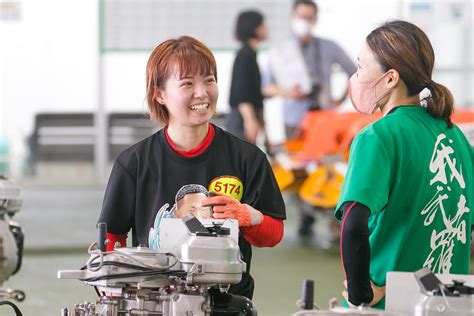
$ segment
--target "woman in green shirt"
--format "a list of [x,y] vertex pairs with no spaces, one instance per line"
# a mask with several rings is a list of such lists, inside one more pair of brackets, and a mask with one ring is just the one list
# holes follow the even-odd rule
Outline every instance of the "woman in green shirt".
[[390,271],[415,271],[425,266],[437,273],[469,274],[471,229],[473,213],[474,185],[473,173],[474,157],[473,150],[459,128],[452,123],[450,118],[453,111],[453,96],[447,88],[433,81],[434,53],[430,42],[423,30],[412,24],[401,20],[384,24],[370,33],[358,57],[358,71],[351,77],[349,90],[352,103],[358,111],[370,115],[379,108],[384,117],[365,128],[357,135],[352,144],[348,168],[335,215],[341,222],[341,255],[346,276],[346,290],[343,294],[350,305],[366,304],[379,308],[384,308],[386,273]]

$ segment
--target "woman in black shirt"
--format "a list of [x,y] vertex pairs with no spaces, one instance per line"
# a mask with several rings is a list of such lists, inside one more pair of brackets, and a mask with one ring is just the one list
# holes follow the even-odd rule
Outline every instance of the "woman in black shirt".
[[123,247],[130,232],[133,246],[155,246],[149,240],[149,230],[153,227],[158,211],[165,205],[177,204],[176,193],[190,184],[203,186],[210,192],[216,192],[218,196],[208,197],[200,203],[204,206],[214,205],[212,217],[219,219],[229,218],[239,221],[239,246],[243,259],[247,264],[247,272],[243,273],[241,282],[230,287],[228,292],[252,298],[254,287],[254,281],[250,274],[252,247],[272,247],[279,243],[283,236],[286,215],[284,203],[270,165],[264,153],[257,147],[234,136],[209,122],[215,113],[218,95],[216,62],[210,50],[201,42],[187,35],[161,43],[155,48],[148,61],[146,73],[146,97],[151,117],[166,127],[121,152],[117,157],[110,175],[99,220],[107,224],[107,251],[113,250],[117,242]]
[[257,56],[256,49],[259,43],[266,39],[266,30],[263,19],[263,15],[256,11],[244,11],[238,15],[235,33],[236,38],[243,44],[238,52],[235,59],[233,68],[230,95],[230,101],[231,111],[226,120],[226,127],[229,132],[252,143],[256,142],[257,135],[264,126],[263,113],[263,96],[261,90],[261,79],[259,67],[257,63]]

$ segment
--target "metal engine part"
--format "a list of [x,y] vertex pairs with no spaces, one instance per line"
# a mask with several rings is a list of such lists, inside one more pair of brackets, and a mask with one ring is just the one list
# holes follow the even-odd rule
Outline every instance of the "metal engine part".
[[302,290],[302,298],[297,302],[297,306],[302,309],[292,315],[295,316],[365,316],[402,316],[399,314],[382,310],[374,309],[362,306],[355,308],[345,308],[336,306],[338,301],[334,298],[329,301],[329,310],[321,310],[318,306],[314,304],[314,280],[304,280]]
[[[186,218],[187,230],[183,236],[177,231],[177,240],[182,240],[180,248],[163,246],[165,250],[156,250],[143,247],[129,248],[118,248],[110,252],[101,251],[96,242],[88,249],[91,256],[85,266],[81,270],[58,271],[58,279],[77,279],[95,287],[100,295],[96,303],[85,302],[74,306],[71,310],[64,308],[61,312],[61,316],[108,316],[131,315],[163,315],[168,316],[181,315],[198,316],[213,315],[217,312],[221,315],[257,315],[252,302],[246,298],[225,293],[230,285],[240,282],[242,274],[246,269],[246,264],[240,259],[240,252],[237,242],[229,236],[230,231],[219,223],[215,223],[206,228],[195,218]],[[98,236],[99,243],[105,240],[104,236]],[[182,219],[170,219],[178,222]]]
[[453,284],[443,284],[429,269],[425,268],[415,272],[415,277],[420,287],[421,292],[423,295],[415,307],[414,314],[416,316],[437,316],[448,315],[453,316],[470,315],[474,314],[474,288],[464,285],[465,281],[463,280],[453,280]]
[[3,176],[0,176],[0,259],[0,286],[4,282],[8,280],[10,276],[17,272],[20,268],[21,262],[23,242],[23,235],[20,226],[11,220],[15,213],[20,210],[22,202],[20,198],[20,190],[18,185],[11,180]]
[[[319,310],[313,303],[314,283],[311,281],[305,281],[302,292],[303,294],[299,306],[301,310],[293,314],[293,316],[338,316],[350,315],[355,316],[361,315],[384,316],[462,316],[474,315],[474,287],[465,285],[465,283],[474,284],[474,277],[471,275],[453,275],[443,274],[435,275],[428,268],[423,268],[414,273],[406,272],[388,272],[387,278],[385,306],[386,310],[379,310],[366,307],[348,308],[336,307],[334,302],[330,302],[329,310]],[[452,284],[442,283],[438,277],[442,278],[446,282],[452,279]]]
[[18,247],[16,243],[15,238],[10,228],[10,221],[8,215],[4,213],[2,218],[0,217],[0,281],[0,285],[7,281],[17,268],[18,263],[19,259],[18,252]]
[[[12,221],[11,218],[21,209],[22,201],[20,198],[20,188],[15,182],[0,175],[0,285],[1,285],[20,269],[23,250],[23,234],[18,223]],[[2,297],[2,293],[8,292],[8,291],[0,289],[0,298]]]
[[[19,271],[22,261],[24,236],[19,224],[10,219],[20,210],[22,203],[20,196],[20,187],[14,182],[0,174],[0,286],[12,276]],[[7,288],[0,288],[0,303],[1,307],[8,306],[14,309],[16,315],[22,315],[17,306],[8,300],[24,301],[25,297],[24,291]]]

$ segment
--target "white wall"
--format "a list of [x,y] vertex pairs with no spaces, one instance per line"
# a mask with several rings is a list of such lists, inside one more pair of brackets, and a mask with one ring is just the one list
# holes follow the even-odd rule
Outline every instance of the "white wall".
[[[117,53],[113,52],[104,56],[105,90],[105,107],[107,111],[147,111],[145,84],[145,71],[149,53]],[[230,86],[230,76],[235,52],[228,52],[220,51],[214,53],[216,59],[218,70],[218,76],[219,96],[217,110],[219,112],[227,112]]]
[[[42,1],[24,0],[21,4],[22,16],[19,21],[0,21],[0,132],[7,136],[10,142],[11,163],[16,175],[20,174],[22,161],[25,154],[25,139],[32,132],[35,113],[49,111],[94,111],[97,105],[98,21],[98,0],[46,0]],[[375,1],[319,0],[320,14],[315,33],[336,41],[355,59],[367,34],[384,21],[402,17],[407,1],[395,0]],[[105,105],[106,111],[146,111],[145,98],[145,69],[148,53],[109,53],[104,58],[105,81],[104,85]],[[465,49],[466,32],[456,24],[440,21],[438,29],[434,29],[432,38],[437,54],[438,66],[451,66],[452,60],[460,60],[457,54]],[[218,106],[219,111],[227,111],[229,83],[234,52],[215,52],[218,65],[220,96]],[[473,104],[472,72],[468,81],[447,74],[436,74],[436,78],[445,83],[454,93],[457,100],[464,100],[468,104]],[[269,119],[276,122],[273,133],[277,141],[282,136],[279,123],[281,119],[278,99],[272,103]],[[339,95],[345,87],[345,78],[336,75],[334,93]],[[345,103],[346,108],[350,108],[350,103]],[[472,36],[472,18],[471,14],[471,32]],[[469,53],[472,59],[472,48]]]
[[15,174],[19,173],[25,151],[25,138],[30,134],[33,127],[35,114],[44,111],[93,111],[96,106],[96,69],[98,14],[96,1],[47,0],[41,1],[28,0],[21,3],[21,21],[0,22],[0,63],[1,75],[0,98],[1,115],[0,120],[3,132],[9,140],[11,166]]

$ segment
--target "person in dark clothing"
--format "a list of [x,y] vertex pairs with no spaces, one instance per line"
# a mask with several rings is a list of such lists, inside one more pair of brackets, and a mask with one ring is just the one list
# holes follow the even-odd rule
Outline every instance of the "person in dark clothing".
[[230,293],[245,296],[251,299],[253,295],[254,283],[249,273],[252,253],[251,245],[261,247],[272,247],[279,243],[283,236],[283,221],[286,217],[285,208],[279,189],[265,154],[256,146],[244,141],[209,123],[215,113],[218,95],[216,62],[210,50],[202,43],[191,37],[185,36],[163,42],[152,53],[147,64],[147,100],[151,117],[165,125],[163,129],[125,150],[117,156],[108,183],[99,220],[107,224],[109,243],[106,250],[113,250],[116,241],[125,247],[127,235],[131,229],[132,246],[148,245],[148,236],[159,210],[163,205],[177,203],[176,194],[183,187],[190,184],[201,185],[209,191],[220,195],[206,198],[202,201],[202,207],[219,204],[213,208],[213,217],[237,219],[239,224],[239,245],[243,259],[247,264],[247,272],[243,274],[241,282],[230,287]]
[[264,130],[263,107],[263,96],[261,90],[261,79],[259,67],[257,61],[257,54],[256,49],[259,43],[266,39],[266,30],[263,15],[256,11],[245,11],[239,14],[236,25],[235,34],[237,40],[241,42],[242,46],[236,56],[233,67],[230,94],[230,103],[231,111],[228,115],[226,121],[226,129],[231,133],[238,137],[246,140],[251,143],[256,143],[256,139],[260,131]]

